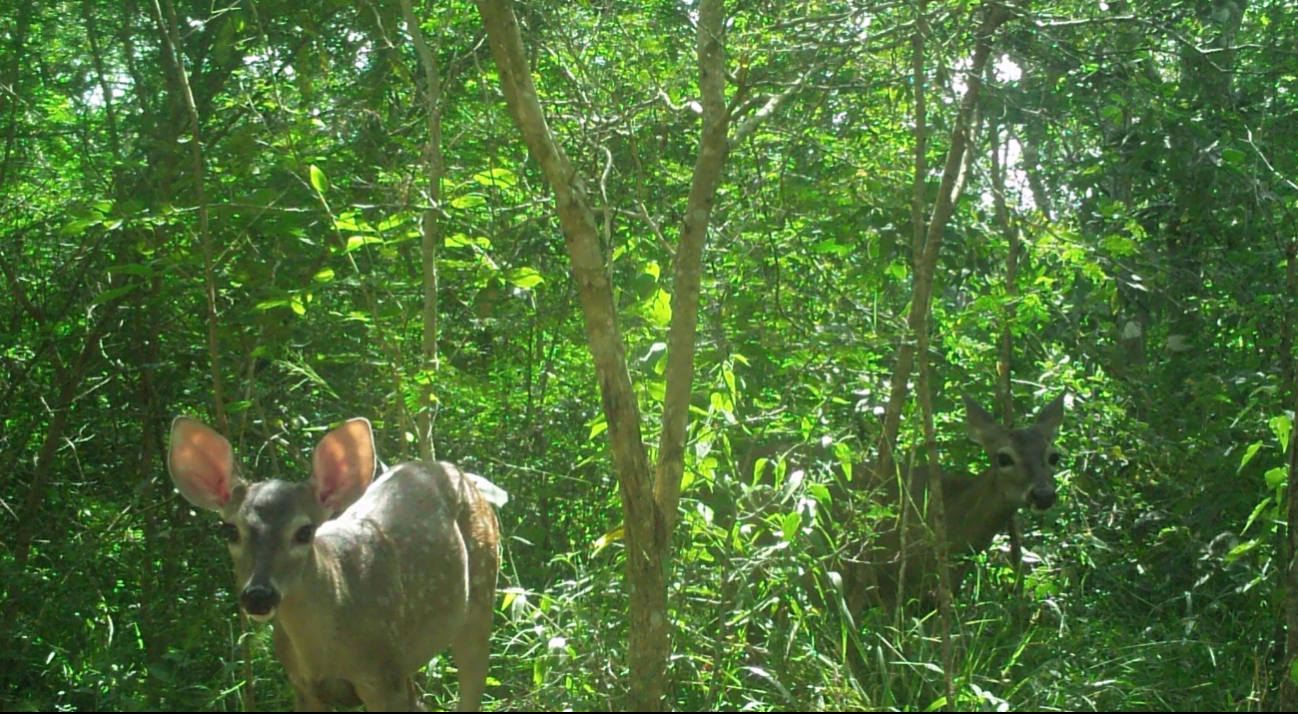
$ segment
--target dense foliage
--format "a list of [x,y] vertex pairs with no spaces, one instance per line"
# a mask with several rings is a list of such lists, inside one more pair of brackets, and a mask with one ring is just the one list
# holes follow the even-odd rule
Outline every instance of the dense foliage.
[[[519,711],[622,708],[627,688],[623,515],[576,285],[551,191],[508,114],[479,13],[470,2],[413,2],[441,72],[437,359],[426,360],[422,220],[431,204],[424,75],[399,2],[29,0],[0,8],[0,521],[0,709],[21,711],[236,710],[250,681],[262,706],[285,708],[291,697],[265,627],[243,629],[215,520],[178,499],[166,472],[167,427],[182,412],[227,426],[246,475],[301,479],[318,436],[349,416],[371,418],[386,463],[417,456],[417,414],[427,408],[436,455],[483,474],[511,495],[499,514],[505,551],[487,707]],[[981,471],[984,457],[962,437],[960,389],[993,404],[1002,329],[1013,334],[1012,386],[1020,418],[1067,390],[1060,502],[1047,518],[1022,518],[1028,569],[1019,590],[1001,542],[956,602],[958,708],[1245,710],[1276,707],[1285,670],[1287,544],[1298,373],[1293,335],[1298,299],[1298,4],[1290,0],[1019,2],[995,35],[961,195],[941,246],[932,307],[932,382],[944,464]],[[774,480],[748,477],[737,466],[756,443],[819,443],[845,458],[870,458],[912,295],[915,110],[912,36],[921,29],[927,113],[925,201],[934,202],[983,7],[964,2],[754,1],[727,7],[727,98],[737,118],[705,249],[684,485],[668,583],[672,644],[670,705],[683,710],[926,709],[944,697],[936,616],[844,615],[831,597],[844,531],[829,469],[779,464]],[[650,452],[662,407],[677,228],[683,221],[700,134],[694,3],[553,0],[516,7],[534,79],[552,131],[585,181],[596,216]],[[439,660],[423,683],[436,707],[455,701],[453,679]],[[907,407],[902,442],[919,443],[919,407]],[[1016,270],[1006,271],[1011,240],[1022,241]]]

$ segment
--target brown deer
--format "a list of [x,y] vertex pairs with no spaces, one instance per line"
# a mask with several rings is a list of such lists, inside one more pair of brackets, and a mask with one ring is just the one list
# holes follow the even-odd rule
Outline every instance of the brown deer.
[[[906,563],[904,590],[906,597],[919,596],[929,604],[936,587],[936,557],[933,549],[932,514],[926,518],[929,486],[935,473],[941,475],[952,590],[957,593],[971,566],[964,557],[987,550],[996,534],[1007,530],[1020,507],[1028,506],[1035,510],[1048,510],[1056,500],[1055,472],[1061,457],[1053,444],[1063,420],[1065,397],[1061,394],[1040,410],[1032,424],[1020,430],[999,425],[985,409],[964,395],[968,435],[985,449],[993,463],[976,477],[950,474],[926,464],[914,467],[909,495],[902,507],[909,508],[906,553],[902,555],[899,520],[890,521],[888,529],[878,534],[847,567],[845,587],[848,607],[857,614],[870,602],[895,607],[902,561]],[[875,499],[897,505],[899,476],[895,473],[877,474],[867,466],[852,469],[864,473],[868,483],[876,488]]]
[[255,620],[274,622],[274,648],[295,690],[295,711],[320,711],[363,703],[368,711],[420,711],[412,674],[449,645],[458,671],[461,711],[478,710],[485,688],[499,557],[496,514],[474,483],[479,478],[448,463],[411,462],[396,466],[374,479],[377,461],[371,426],[366,419],[352,419],[324,436],[314,450],[310,480],[298,484],[273,479],[249,485],[239,475],[228,440],[196,419],[177,417],[171,428],[168,467],[176,487],[191,504],[220,513],[233,562],[241,607]]

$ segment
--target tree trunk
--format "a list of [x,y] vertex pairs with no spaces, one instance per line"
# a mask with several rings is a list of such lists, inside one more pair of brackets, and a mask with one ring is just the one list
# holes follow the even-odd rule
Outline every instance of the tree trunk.
[[1009,18],[1010,12],[1001,6],[991,6],[986,9],[984,20],[977,31],[974,54],[967,76],[967,87],[950,139],[950,145],[937,196],[927,228],[922,254],[917,253],[914,258],[914,281],[907,333],[899,348],[890,387],[889,401],[885,412],[883,433],[878,444],[878,473],[891,473],[895,468],[894,448],[900,426],[901,412],[907,393],[915,357],[917,336],[928,329],[928,320],[935,269],[943,235],[962,190],[965,176],[965,153],[969,148],[984,72],[991,53],[991,39],[997,28]]
[[445,172],[442,145],[442,92],[437,55],[426,42],[410,0],[400,0],[401,10],[424,73],[425,85],[421,93],[424,99],[428,132],[425,150],[428,207],[423,213],[421,224],[423,286],[424,290],[422,356],[423,362],[419,383],[420,399],[416,418],[420,459],[431,462],[435,457],[432,429],[433,424],[434,376],[438,369],[439,306],[438,301],[438,251],[441,235],[439,216],[441,209],[441,184]]
[[477,0],[499,73],[508,110],[555,194],[555,202],[581,302],[588,345],[594,362],[624,511],[629,598],[629,710],[658,711],[666,707],[667,667],[670,649],[666,580],[671,530],[676,520],[692,383],[702,256],[711,210],[727,153],[728,114],[724,94],[723,1],[703,0],[699,6],[698,47],[703,113],[702,137],[676,257],[661,453],[656,476],[651,473],[641,434],[639,410],[626,365],[625,346],[618,325],[612,287],[600,246],[597,225],[584,183],[549,130],[524,54],[518,24],[510,0]]

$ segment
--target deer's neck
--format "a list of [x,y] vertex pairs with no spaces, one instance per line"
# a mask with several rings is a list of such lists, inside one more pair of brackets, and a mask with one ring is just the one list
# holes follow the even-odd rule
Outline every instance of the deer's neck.
[[943,474],[943,485],[949,549],[951,553],[980,552],[988,548],[996,534],[1004,530],[1019,506],[1005,499],[997,483],[994,469],[988,469],[972,480]]
[[310,640],[315,632],[328,632],[334,623],[327,623],[323,620],[338,612],[346,612],[339,607],[352,598],[352,594],[348,592],[343,570],[343,564],[336,539],[318,533],[310,559],[304,566],[301,575],[284,595],[276,616],[276,626],[282,628],[298,647],[310,647]]

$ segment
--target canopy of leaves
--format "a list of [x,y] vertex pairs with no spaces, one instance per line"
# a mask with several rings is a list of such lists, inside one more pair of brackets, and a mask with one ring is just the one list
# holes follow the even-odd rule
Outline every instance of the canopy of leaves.
[[[233,444],[250,478],[306,476],[310,448],[326,428],[354,415],[371,418],[386,463],[415,457],[414,414],[431,409],[437,455],[486,476],[511,494],[500,514],[506,548],[487,705],[524,711],[613,709],[624,693],[625,627],[617,490],[577,298],[550,193],[509,119],[477,12],[467,1],[413,3],[441,67],[444,170],[439,205],[429,204],[422,74],[397,2],[43,1],[0,7],[0,464],[0,708],[35,711],[232,710],[249,681],[271,709],[291,698],[263,627],[243,663],[227,556],[208,514],[191,513],[166,478],[166,427],[181,412],[211,419],[215,355]],[[1279,680],[1287,448],[1293,434],[1298,182],[1298,5],[1290,0],[1084,2],[1022,3],[998,35],[963,195],[947,231],[934,294],[932,359],[943,456],[951,470],[981,470],[984,458],[960,438],[960,388],[991,404],[1001,329],[1013,332],[1012,384],[1021,419],[1061,390],[1072,394],[1059,445],[1068,455],[1054,516],[1023,519],[1030,566],[1021,594],[998,547],[959,602],[960,708],[1243,710],[1274,699]],[[825,462],[869,457],[911,294],[915,123],[911,36],[924,27],[928,201],[935,195],[980,11],[973,2],[755,2],[729,7],[728,90],[738,124],[779,97],[774,113],[732,146],[706,253],[690,440],[671,587],[673,704],[683,710],[929,709],[943,692],[926,621],[845,617],[833,587],[844,534],[827,470],[778,461],[756,479],[736,467],[755,444],[827,444]],[[674,238],[682,221],[699,134],[692,3],[553,0],[517,6],[540,97],[595,206],[651,449],[663,396]],[[439,364],[425,366],[420,218],[431,206],[440,218]],[[1007,204],[1024,247],[1013,289],[1006,283],[1007,232],[994,215],[991,151],[1007,166]],[[433,665],[425,688],[436,703],[454,701],[451,680]],[[192,132],[176,65],[184,67],[200,125]],[[906,419],[904,439],[917,443],[919,418]],[[175,28],[177,58],[158,28]]]

